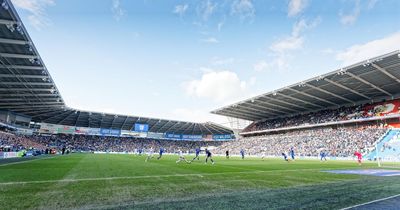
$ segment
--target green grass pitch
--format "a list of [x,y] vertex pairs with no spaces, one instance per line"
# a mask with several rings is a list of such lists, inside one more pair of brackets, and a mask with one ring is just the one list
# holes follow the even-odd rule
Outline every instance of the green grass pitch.
[[273,159],[247,158],[243,160],[236,158],[215,157],[216,165],[204,164],[204,155],[200,161],[195,161],[190,164],[182,163],[176,164],[177,156],[165,156],[160,160],[154,158],[145,164],[145,156],[100,154],[74,154],[66,156],[60,156],[7,165],[0,165],[0,208],[11,209],[169,209],[203,209],[207,208],[220,209],[295,209],[299,208],[310,209],[337,209],[400,193],[400,177],[377,177],[354,175],[331,174],[321,171],[329,169],[372,168],[376,167],[376,163],[365,163],[362,167],[351,161],[333,161],[323,162],[311,160],[297,160],[289,163],[279,159]]

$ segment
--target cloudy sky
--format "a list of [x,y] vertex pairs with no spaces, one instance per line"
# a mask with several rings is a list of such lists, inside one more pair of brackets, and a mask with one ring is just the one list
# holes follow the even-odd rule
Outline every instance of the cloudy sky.
[[331,71],[368,58],[400,49],[400,1],[396,0],[208,0],[197,1],[166,0],[12,0],[36,46],[68,106],[80,109],[131,115],[204,122],[211,121],[225,124],[227,119],[208,113],[216,108]]

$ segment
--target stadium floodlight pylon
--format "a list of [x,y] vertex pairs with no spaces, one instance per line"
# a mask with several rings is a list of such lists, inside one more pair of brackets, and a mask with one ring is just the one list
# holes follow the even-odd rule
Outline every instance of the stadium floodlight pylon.
[[376,145],[375,152],[376,150],[376,158],[379,167],[396,168],[400,168],[400,129],[390,129],[384,136]]

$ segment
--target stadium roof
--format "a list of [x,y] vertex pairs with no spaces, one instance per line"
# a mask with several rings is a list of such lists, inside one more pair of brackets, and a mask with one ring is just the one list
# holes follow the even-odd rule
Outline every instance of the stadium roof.
[[198,123],[170,120],[102,113],[79,110],[67,107],[51,76],[34,45],[22,22],[10,0],[4,0],[0,7],[0,110],[7,110],[26,115],[31,116],[34,122],[43,122],[57,124],[85,127],[110,128],[116,129],[131,130],[136,122],[144,123],[148,123],[150,132],[156,132],[163,133],[168,132],[180,134],[223,134],[234,133],[230,129],[211,123]]
[[366,60],[350,66],[298,83],[251,98],[213,111],[211,113],[232,117],[254,121],[264,120],[296,115],[296,114],[313,112],[324,109],[335,108],[385,100],[400,98],[400,51],[398,50],[387,54]]

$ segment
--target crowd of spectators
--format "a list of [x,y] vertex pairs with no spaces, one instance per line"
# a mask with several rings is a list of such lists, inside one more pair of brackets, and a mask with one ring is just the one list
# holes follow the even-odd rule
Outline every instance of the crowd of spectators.
[[30,136],[16,135],[13,134],[8,132],[0,131],[0,151],[7,152],[24,150],[28,149],[33,148],[40,150],[45,150],[47,146],[36,141],[31,137]]
[[233,154],[239,154],[241,149],[245,150],[246,154],[253,155],[279,156],[282,152],[287,153],[292,147],[298,156],[318,156],[322,150],[327,154],[334,157],[347,157],[352,156],[355,151],[359,151],[366,153],[373,148],[373,144],[385,133],[387,129],[379,126],[351,126],[352,127],[320,128],[302,130],[290,131],[282,133],[240,138],[236,141],[228,142],[221,145],[216,152],[221,154],[227,150],[228,150]]
[[184,141],[162,140],[148,139],[129,137],[115,137],[97,136],[75,135],[50,135],[46,136],[44,135],[22,136],[6,133],[0,133],[0,148],[10,148],[11,151],[16,151],[31,148],[35,148],[40,150],[51,149],[61,150],[64,148],[71,151],[82,152],[93,152],[97,151],[102,152],[133,152],[137,153],[139,150],[146,152],[152,148],[156,153],[159,148],[163,148],[165,152],[174,153],[178,151],[193,152],[197,148],[202,147],[219,146],[222,142],[200,141]]
[[[369,118],[374,116],[381,115],[384,110],[385,112],[385,106],[363,105],[348,107],[342,107],[338,109],[326,110],[319,111],[311,113],[298,115],[290,117],[268,120],[264,121],[256,122],[248,126],[244,131],[248,132],[251,131],[291,127],[324,123],[348,120]],[[400,110],[392,110],[394,111],[389,113],[398,113]]]

